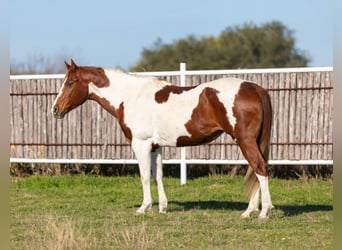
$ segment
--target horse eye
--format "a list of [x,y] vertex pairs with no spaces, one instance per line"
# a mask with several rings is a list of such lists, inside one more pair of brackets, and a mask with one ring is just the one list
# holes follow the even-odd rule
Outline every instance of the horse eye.
[[74,82],[66,82],[66,84],[65,82],[66,86],[70,88],[70,86],[71,88]]

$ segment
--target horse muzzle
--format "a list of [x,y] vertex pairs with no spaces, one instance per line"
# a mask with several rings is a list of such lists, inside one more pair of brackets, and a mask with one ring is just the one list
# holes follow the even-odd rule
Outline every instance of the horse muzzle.
[[66,113],[62,111],[60,111],[57,105],[54,105],[52,109],[51,108],[51,112],[55,118],[60,119],[64,118],[64,117]]

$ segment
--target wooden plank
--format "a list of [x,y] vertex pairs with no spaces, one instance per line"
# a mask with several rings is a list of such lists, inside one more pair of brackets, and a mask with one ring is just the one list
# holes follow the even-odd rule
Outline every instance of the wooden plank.
[[[312,142],[318,142],[318,131],[321,126],[319,123],[319,100],[320,90],[314,90],[313,93],[312,113],[312,123],[311,138]],[[312,159],[319,159],[318,156],[318,150],[319,146],[314,144],[313,144],[311,148],[311,155]],[[319,87],[320,83],[320,77],[319,72],[314,72],[313,75],[313,86],[315,87]]]
[[[279,128],[279,91],[273,91],[273,97],[272,102],[273,110],[273,114],[272,135],[272,139],[271,141],[275,143],[279,142],[279,138],[278,134]],[[274,74],[273,89],[278,88],[279,84],[279,74],[277,73]],[[278,159],[278,145],[275,144],[273,147],[272,158],[274,160]]]
[[[102,133],[104,126],[105,128],[104,118],[104,114],[103,116],[104,109],[100,108],[98,104],[98,112],[99,112],[97,121],[96,130],[96,137],[105,145],[106,145],[106,138],[104,134]],[[105,159],[105,156],[106,146],[102,146],[103,147],[97,147],[96,153],[97,157],[102,157],[100,158]]]
[[[284,114],[283,121],[284,125],[283,138],[282,140],[288,142],[289,140],[289,136],[290,130],[289,132],[290,124],[290,110],[289,112],[290,106],[290,91],[283,91],[284,93]],[[286,89],[290,88],[290,73],[286,72],[288,73],[284,73],[284,77],[285,77],[284,81],[285,87]],[[289,145],[284,145],[283,150],[283,154],[282,158],[284,159],[288,159],[290,158],[289,153]]]
[[[313,90],[310,90],[306,91],[306,111],[307,109],[305,121],[306,123],[305,133],[304,142],[312,142],[311,138],[313,126],[312,122],[312,118],[313,112],[312,113],[313,95]],[[306,73],[307,76],[306,87],[313,87],[313,74],[311,73]],[[312,149],[311,145],[306,145],[305,150],[305,154],[304,154],[306,159],[312,159],[311,150]]]
[[[96,103],[92,102],[89,102],[92,112],[92,116],[88,118],[92,121],[91,122],[91,143],[102,143],[101,137],[97,137],[97,121],[99,118],[99,111],[96,106]],[[91,158],[95,158],[98,157],[96,153],[97,149],[98,146],[94,146],[90,148],[90,156]]]
[[[29,141],[29,116],[29,111],[28,96],[23,96],[22,99],[23,111],[22,109],[23,115],[22,113],[23,119],[23,131],[24,129],[23,137],[23,141],[24,143],[28,143]],[[23,81],[22,90],[25,92],[27,92],[28,80]],[[29,153],[27,149],[27,146],[24,146],[24,152],[23,152],[26,157],[30,157]]]
[[[39,97],[40,104],[39,102],[40,110],[40,121],[41,125],[40,130],[40,143],[45,144],[46,142],[46,133],[47,133],[46,129],[46,125],[47,115],[44,114],[49,113],[51,117],[52,115],[50,111],[47,106],[47,96],[44,96],[42,95],[37,97]],[[40,80],[39,81],[39,88],[41,93],[46,93],[46,85],[44,81]],[[43,144],[41,147],[41,158],[46,158],[47,152],[47,150],[45,146]]]
[[[319,93],[318,94],[317,100],[318,104],[317,109],[318,107],[317,114],[318,112],[317,127],[317,131],[316,135],[317,137],[316,141],[319,142],[324,142],[324,99],[325,97],[324,90],[318,90],[320,91],[315,91]],[[326,87],[325,83],[323,73],[315,73],[320,75],[317,76],[318,85],[320,87]],[[317,146],[317,159],[324,159],[324,147],[326,146]]]
[[[288,129],[289,127],[288,136],[288,141],[292,142],[296,141],[296,134],[298,130],[296,127],[297,126],[296,121],[297,114],[297,110],[296,95],[295,91],[290,91],[288,96],[289,100],[289,124]],[[295,153],[296,151],[296,147],[298,146],[293,145],[289,145],[288,149],[289,149],[288,155],[288,159],[296,159]],[[288,78],[289,84],[289,88],[296,88],[296,79],[295,74],[290,74],[289,72],[289,80]]]
[[[18,132],[14,129],[12,128],[15,128],[17,121],[17,109],[15,108],[19,107],[16,105],[17,101],[15,96],[10,96],[10,118],[11,116],[10,125],[11,129],[10,142],[13,143],[16,139],[16,132]],[[16,158],[18,148],[17,146],[11,145],[10,149],[10,153],[11,157],[13,154]],[[16,92],[16,85],[11,82],[10,85],[10,93],[12,93]]]
[[[275,102],[276,100],[275,95],[276,95],[275,91],[271,91],[267,92],[269,93],[271,100],[272,108],[273,112],[272,121],[272,128],[271,133],[270,142],[272,142],[276,140],[276,134],[274,129],[276,121],[275,117],[277,113],[275,110]],[[268,76],[267,83],[268,81],[268,88],[272,89],[275,88],[275,74],[273,73],[269,73]],[[276,153],[275,154],[276,148],[277,147],[271,144],[270,146],[269,159],[275,159]]]
[[[10,138],[11,142],[21,142],[22,140],[22,135],[23,131],[19,128],[23,128],[23,122],[21,114],[23,113],[21,111],[22,107],[21,102],[22,98],[19,96],[11,96],[10,98],[12,101],[10,112],[11,112],[11,136]],[[11,156],[16,157],[22,157],[22,147],[20,146],[12,146],[11,149]],[[11,93],[19,93],[18,80],[14,80],[12,85],[11,83]]]
[[[31,139],[30,137],[31,142],[35,143],[39,143],[39,137],[40,131],[38,130],[40,122],[40,118],[39,116],[40,112],[38,110],[38,101],[37,97],[39,96],[33,96],[29,99],[31,99],[31,109],[32,107],[31,114],[32,123],[31,126],[31,131],[33,131],[34,132],[29,134],[31,134]],[[30,81],[31,83],[31,90],[33,93],[37,93],[38,92],[37,83],[38,85],[37,80],[33,80],[35,81]],[[39,147],[37,147],[36,146],[34,150],[32,146],[32,157],[35,158],[39,158]]]
[[[273,113],[272,131],[271,134],[271,142],[277,142],[278,139],[277,134],[277,130],[279,122],[278,121],[279,117],[278,110],[278,92],[276,91],[271,91],[270,94],[271,94],[271,98]],[[277,160],[277,154],[278,146],[276,145],[271,145],[271,153],[269,159],[275,160],[276,158]],[[273,73],[273,76],[269,86],[273,89],[274,87],[275,89],[278,84],[278,74]]]
[[[86,102],[83,106],[87,107],[86,108],[86,113],[85,117],[82,117],[83,122],[84,126],[83,133],[83,143],[88,144],[92,142],[92,119],[93,119],[92,108],[89,102]],[[91,147],[89,146],[84,146],[84,150],[83,153],[82,158],[91,158]]]
[[[273,74],[266,73],[262,73],[264,74],[261,74],[261,78],[260,83],[263,88],[268,89],[273,85]],[[270,95],[272,108],[273,110],[273,105],[272,101],[273,101],[272,95],[269,91],[268,94]],[[270,160],[271,155],[270,151],[268,157]],[[273,113],[272,115],[272,123],[273,121]],[[272,134],[271,135],[270,139],[272,139]],[[272,147],[270,147],[270,150],[272,150]],[[271,132],[272,133],[272,130]]]
[[[325,119],[324,117],[325,122],[324,131],[324,141],[327,142],[332,142],[333,140],[332,136],[333,134],[333,116],[332,112],[333,108],[333,91],[331,90],[325,90],[326,97],[325,100]],[[332,159],[333,157],[333,147],[331,146],[326,146],[326,149],[324,153],[324,158],[327,159]],[[327,72],[326,74],[325,72],[325,77],[326,85],[329,86],[333,86],[332,79],[332,72]]]
[[[283,124],[284,117],[284,113],[283,115],[284,109],[283,103],[284,101],[284,92],[282,91],[277,91],[277,111],[278,115],[277,120],[277,131],[276,129],[277,137],[277,142],[280,143],[284,142],[283,139],[284,122]],[[277,146],[277,159],[282,159],[283,157],[283,145],[279,144]],[[278,79],[277,88],[284,88],[282,73],[278,73]]]
[[[301,132],[301,109],[302,91],[300,90],[296,90],[298,91],[293,91],[293,94],[291,102],[293,102],[296,104],[292,104],[295,106],[295,116],[293,122],[294,122],[293,133],[293,137],[289,139],[293,141],[291,142],[300,142]],[[302,81],[298,79],[300,74],[296,73],[293,73],[292,76],[293,77],[292,82],[293,80],[292,86],[298,88],[302,87]],[[293,150],[294,150],[293,155],[293,159],[298,160],[300,159],[301,153],[301,147],[300,145],[299,145],[292,146]]]

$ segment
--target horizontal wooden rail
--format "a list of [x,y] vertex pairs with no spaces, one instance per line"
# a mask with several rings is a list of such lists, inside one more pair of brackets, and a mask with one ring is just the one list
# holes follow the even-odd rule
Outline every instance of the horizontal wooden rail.
[[[131,164],[138,164],[138,161],[134,159],[42,159],[20,158],[10,158],[10,163],[28,163],[35,164],[39,163],[56,164],[124,164],[122,165]],[[210,164],[217,165],[246,165],[249,163],[245,160],[223,160],[201,159],[170,159],[166,160],[163,160],[163,164],[180,164],[183,162],[187,164],[206,165]],[[267,165],[329,165],[333,165],[333,160],[269,160]]]
[[[113,146],[117,147],[118,146],[131,146],[130,144],[126,143],[119,144],[115,143],[111,143],[107,144],[103,143],[49,143],[21,142],[14,142],[9,144],[12,146],[64,146]],[[272,142],[269,144],[274,145],[333,145],[333,142]],[[223,143],[216,142],[212,142],[214,143],[209,143],[205,145],[213,145],[217,146],[224,145],[237,145],[237,143],[231,142],[221,142]]]

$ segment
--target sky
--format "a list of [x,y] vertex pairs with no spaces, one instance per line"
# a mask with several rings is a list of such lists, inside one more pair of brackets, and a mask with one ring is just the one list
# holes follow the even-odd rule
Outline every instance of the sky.
[[39,55],[60,61],[60,56],[70,56],[79,64],[97,66],[109,68],[120,67],[127,70],[131,66],[137,63],[144,48],[151,48],[157,39],[161,38],[164,43],[172,43],[177,40],[192,35],[199,37],[217,36],[228,27],[241,26],[247,23],[253,23],[259,26],[272,21],[279,21],[292,31],[296,41],[296,47],[307,54],[311,60],[308,66],[317,67],[333,66],[333,6],[331,1],[313,0],[288,0],[284,1],[266,0],[240,0],[236,1],[226,0],[212,0],[208,1],[190,0],[176,0],[168,1],[146,0],[142,1],[124,0],[90,0],[77,1],[67,0],[50,1],[42,0],[11,0],[10,5],[9,23],[10,37],[10,62],[24,62],[34,55]]

